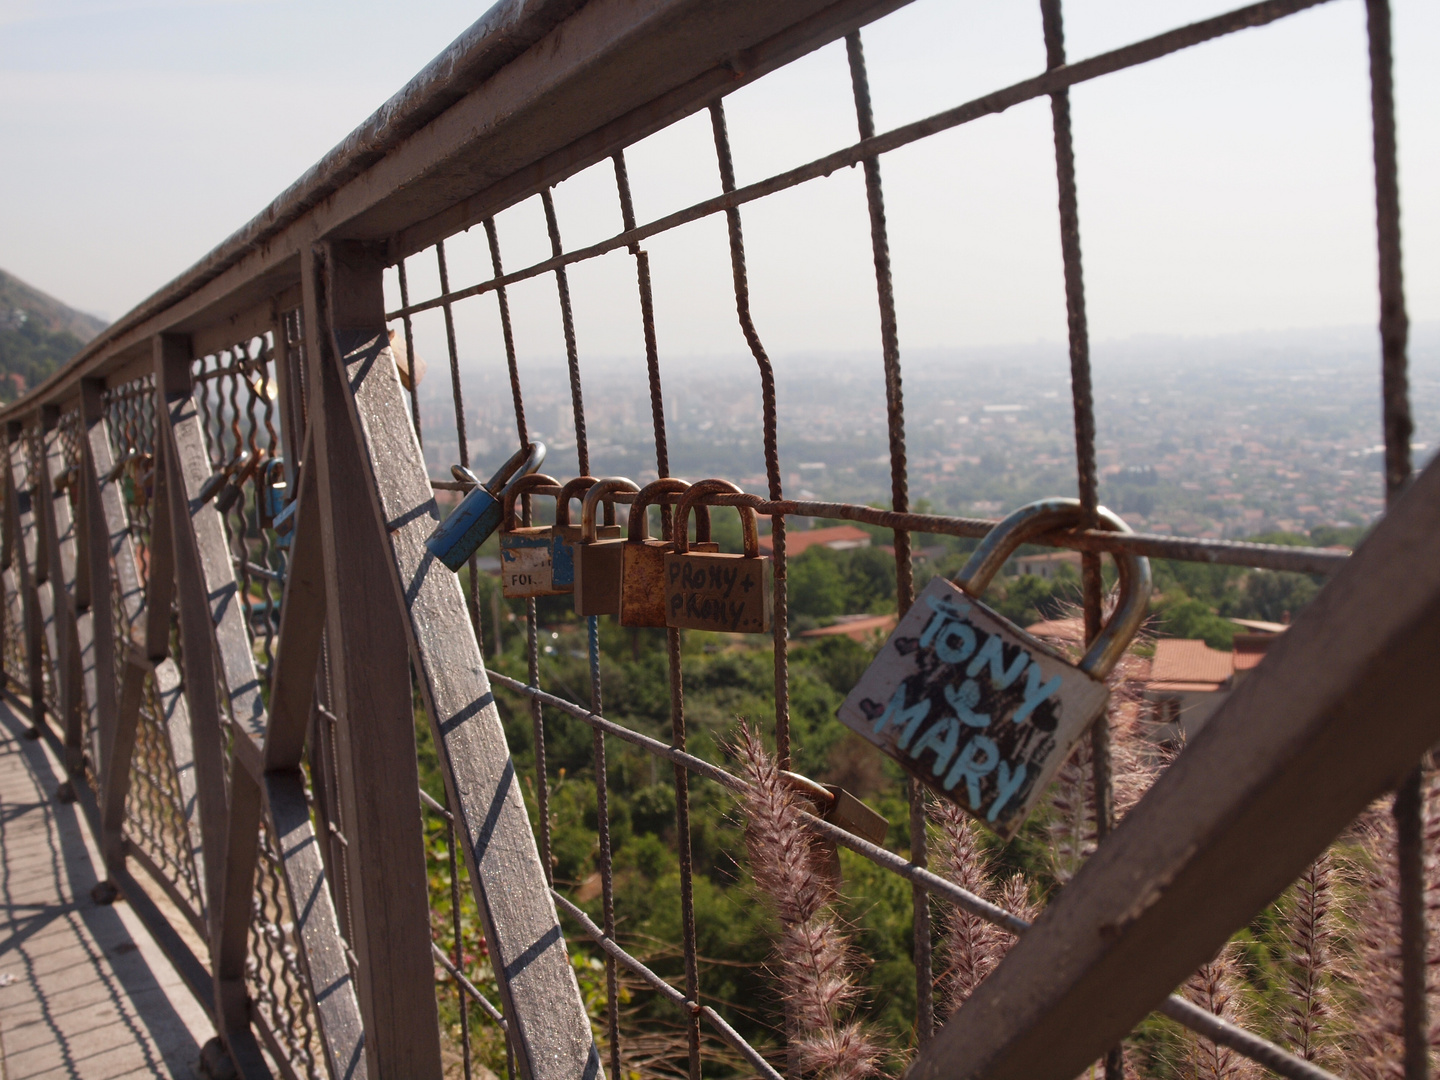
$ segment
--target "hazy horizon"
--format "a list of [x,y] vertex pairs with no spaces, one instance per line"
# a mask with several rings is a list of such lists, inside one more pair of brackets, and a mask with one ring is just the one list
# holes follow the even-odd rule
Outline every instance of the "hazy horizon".
[[[441,0],[397,18],[381,0],[318,0],[293,6],[267,0],[10,0],[0,5],[0,132],[19,167],[0,175],[0,264],[74,307],[114,320],[181,272],[254,215],[434,57],[480,13],[473,4]],[[1365,11],[1359,0],[1339,0],[1074,89],[1072,96],[1090,331],[1097,344],[1151,333],[1208,334],[1374,323],[1377,311]],[[1049,104],[1041,99],[883,157],[902,348],[907,351],[1065,340]],[[852,168],[744,208],[754,317],[773,355],[863,347],[878,336],[862,177]],[[882,131],[1035,74],[1044,64],[1037,6],[965,0],[918,0],[863,30],[878,125]],[[1409,314],[1418,322],[1440,318],[1440,207],[1422,192],[1440,189],[1440,71],[1425,46],[1440,34],[1440,8],[1423,0],[1394,2],[1402,221]],[[854,141],[855,123],[843,45],[835,42],[725,99],[739,182],[750,182]],[[649,240],[662,354],[672,357],[739,353],[722,219],[713,217]],[[691,116],[626,151],[640,220],[651,220],[719,189],[707,118]],[[1233,0],[1071,0],[1066,9],[1068,53],[1076,60],[1236,6]],[[630,257],[620,251],[570,270],[582,355],[633,355],[639,334]],[[604,162],[556,187],[561,230],[570,249],[619,230],[612,175]],[[541,277],[510,289],[518,342],[527,355],[561,355],[552,279]],[[549,255],[534,199],[498,215],[508,269]],[[471,232],[450,241],[451,281],[463,285],[489,275],[483,238]],[[463,341],[493,322],[494,298],[479,297],[456,306]],[[433,257],[411,258],[412,297],[433,287]],[[434,331],[421,325],[422,351],[434,357]]]

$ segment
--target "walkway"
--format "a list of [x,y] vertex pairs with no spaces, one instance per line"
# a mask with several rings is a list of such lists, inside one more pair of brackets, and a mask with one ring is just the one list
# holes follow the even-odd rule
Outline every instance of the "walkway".
[[45,742],[22,738],[28,723],[7,702],[0,702],[0,1080],[27,1080],[44,1077],[108,1080],[133,1077],[197,1078],[200,1048],[214,1032],[208,1018],[125,902],[99,906],[90,899],[90,891],[103,874],[103,864],[75,805],[62,805],[53,797],[65,774]]

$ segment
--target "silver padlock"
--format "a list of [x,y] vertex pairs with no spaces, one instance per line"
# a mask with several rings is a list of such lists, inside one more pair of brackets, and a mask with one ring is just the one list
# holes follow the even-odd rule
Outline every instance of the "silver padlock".
[[[1041,535],[1079,526],[1082,514],[1077,500],[1052,498],[1020,508],[994,527],[953,582],[937,577],[923,590],[839,710],[840,720],[901,764],[911,775],[961,806],[1006,840],[1014,836],[1078,740],[1103,711],[1110,695],[1104,679],[1118,662],[1145,618],[1151,587],[1149,560],[1133,554],[1116,555],[1121,595],[1116,610],[1077,666],[985,605],[978,598],[1017,547]],[[1129,533],[1121,518],[1102,507],[1096,510],[1100,528]]]

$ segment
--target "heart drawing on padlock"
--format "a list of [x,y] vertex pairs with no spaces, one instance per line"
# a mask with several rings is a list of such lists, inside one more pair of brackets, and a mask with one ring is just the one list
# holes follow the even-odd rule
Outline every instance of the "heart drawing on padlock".
[[[1022,507],[994,526],[953,582],[937,577],[922,591],[838,711],[840,720],[901,764],[914,777],[962,807],[1007,840],[1014,836],[1080,737],[1104,710],[1110,696],[1105,681],[1145,619],[1151,584],[1149,560],[1131,553],[1117,556],[1120,596],[1116,609],[1077,666],[1004,618],[979,600],[988,585],[1018,546],[1041,535],[1079,526],[1082,511],[1077,500],[1051,498]],[[1099,527],[1120,532],[1131,531],[1119,517],[1102,507],[1096,510]]]

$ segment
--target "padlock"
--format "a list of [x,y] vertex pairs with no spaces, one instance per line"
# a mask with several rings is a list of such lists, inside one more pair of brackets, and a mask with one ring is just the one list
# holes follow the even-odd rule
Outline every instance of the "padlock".
[[761,633],[771,629],[772,610],[771,565],[769,557],[759,555],[758,526],[754,509],[739,507],[744,546],[743,554],[691,551],[688,539],[688,517],[691,509],[703,495],[738,493],[742,490],[726,480],[713,479],[696,482],[683,496],[676,510],[673,528],[674,550],[664,556],[666,620],[671,627],[724,632]]
[[552,555],[553,525],[519,527],[516,515],[516,501],[521,495],[550,494],[559,495],[561,488],[560,482],[544,474],[531,473],[507,486],[500,537],[501,582],[503,595],[508,598],[525,598],[568,593],[572,589],[568,586],[556,586],[554,582]]
[[238,451],[230,461],[211,474],[202,484],[197,494],[197,501],[203,505],[217,496],[236,472],[246,466],[251,460],[252,456],[248,450],[243,449]]
[[123,463],[122,491],[127,502],[142,511],[148,506],[153,493],[154,463],[153,454],[139,452],[127,456]]
[[[665,555],[675,549],[673,540],[653,539],[648,536],[648,508],[666,495],[683,494],[691,485],[677,478],[663,478],[648,485],[637,495],[630,509],[627,540],[622,550],[622,577],[619,622],[626,627],[665,627]],[[690,551],[719,552],[719,545],[710,541],[710,522],[708,508],[701,504],[696,505],[697,541],[690,543]]]
[[574,606],[576,614],[581,616],[616,615],[620,610],[621,549],[626,541],[618,536],[610,539],[599,538],[596,527],[596,514],[601,501],[618,492],[638,492],[639,487],[627,478],[608,478],[591,485],[585,495],[582,507],[581,538],[574,548]]
[[228,512],[242,496],[244,485],[257,470],[265,459],[266,451],[260,449],[252,453],[246,452],[244,461],[232,474],[215,499],[216,508],[222,515]]
[[284,512],[289,492],[284,458],[276,457],[268,461],[262,469],[259,496],[257,500],[261,527],[274,529],[277,520]]
[[[575,547],[581,537],[581,526],[570,524],[570,502],[577,497],[583,499],[584,492],[599,481],[595,477],[581,476],[567,482],[557,499],[555,523],[552,536],[552,557],[553,581],[556,587],[565,586],[564,592],[573,592],[575,580]],[[610,540],[621,536],[621,529],[615,522],[614,500],[606,500],[604,504],[604,522],[596,524],[594,537],[598,540]]]
[[[1133,554],[1116,555],[1121,597],[1115,611],[1077,666],[982,603],[978,597],[1019,545],[1043,534],[1080,525],[1081,505],[1073,499],[1051,499],[1021,507],[993,528],[952,583],[938,576],[919,595],[839,710],[839,719],[901,764],[911,775],[953,801],[1007,840],[1015,835],[1078,740],[1104,710],[1110,694],[1104,680],[1126,650],[1145,617],[1151,587],[1149,560]],[[1102,507],[1096,509],[1099,527],[1118,532],[1131,531],[1119,517]]]
[[[836,785],[819,783],[795,772],[781,771],[780,777],[813,808],[811,812],[825,820],[876,846],[883,846],[889,834],[889,821],[853,794]],[[817,835],[812,837],[821,871],[827,878],[832,889],[838,889],[842,879],[841,865],[837,843],[828,837]]]
[[[426,540],[426,546],[431,553],[453,571],[458,572],[479,547],[494,533],[501,523],[505,490],[504,485],[538,470],[545,457],[546,446],[538,440],[519,450],[484,484],[478,484],[471,489],[455,510],[441,522]],[[464,475],[472,479],[474,475],[465,469]]]

